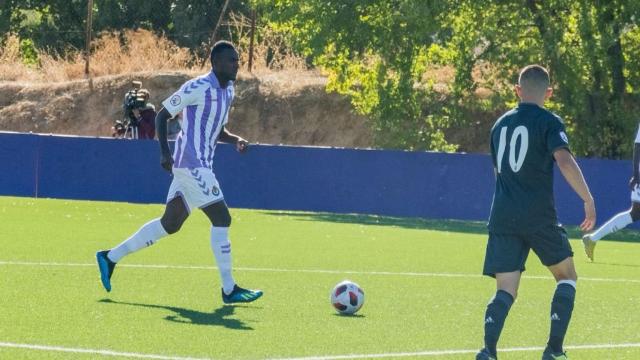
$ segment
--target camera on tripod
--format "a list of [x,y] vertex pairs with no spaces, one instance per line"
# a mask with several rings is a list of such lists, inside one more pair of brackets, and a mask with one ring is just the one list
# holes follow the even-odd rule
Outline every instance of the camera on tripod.
[[124,115],[122,120],[116,120],[113,129],[113,137],[124,138],[129,138],[138,139],[138,119],[132,110],[145,108],[148,98],[148,92],[142,89],[142,81],[132,81],[132,89],[127,92],[124,97],[123,106]]

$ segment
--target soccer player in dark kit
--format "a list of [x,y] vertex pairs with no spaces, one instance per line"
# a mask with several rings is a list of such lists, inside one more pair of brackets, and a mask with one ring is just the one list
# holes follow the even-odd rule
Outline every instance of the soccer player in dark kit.
[[483,274],[496,278],[497,292],[487,306],[484,321],[484,347],[476,356],[477,360],[497,359],[497,343],[510,308],[516,298],[521,277],[529,251],[533,250],[541,261],[552,273],[557,284],[551,305],[551,326],[548,342],[542,356],[542,360],[567,359],[563,349],[563,342],[571,318],[575,297],[577,276],[573,261],[573,253],[565,231],[558,223],[553,196],[553,163],[557,164],[560,171],[572,188],[584,202],[585,219],[580,226],[583,231],[590,231],[595,223],[595,204],[581,171],[570,151],[564,124],[559,117],[543,108],[544,103],[552,94],[549,75],[546,69],[538,65],[529,65],[520,72],[516,92],[521,101],[518,106],[498,119],[491,131],[491,153],[497,180],[488,227],[489,231]]

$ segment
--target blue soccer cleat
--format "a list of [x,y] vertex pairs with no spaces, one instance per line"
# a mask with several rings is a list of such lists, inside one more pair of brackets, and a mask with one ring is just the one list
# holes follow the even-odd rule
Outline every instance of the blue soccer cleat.
[[489,351],[483,348],[483,349],[478,352],[476,356],[476,360],[497,360],[497,357],[491,355]]
[[112,262],[107,256],[109,250],[103,250],[105,251],[100,251],[96,253],[96,257],[100,274],[101,281],[103,285],[107,292],[111,292],[111,286],[110,279],[113,273],[116,263]]
[[252,302],[260,298],[264,293],[260,290],[254,290],[246,289],[242,288],[235,284],[233,291],[228,295],[222,291],[222,299],[225,304],[238,303],[245,303]]

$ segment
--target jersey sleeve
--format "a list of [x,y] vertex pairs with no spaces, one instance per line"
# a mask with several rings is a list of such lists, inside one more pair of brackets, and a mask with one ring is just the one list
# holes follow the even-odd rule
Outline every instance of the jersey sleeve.
[[564,123],[558,118],[554,118],[554,119],[550,121],[550,125],[548,129],[546,135],[546,143],[548,152],[552,154],[556,150],[561,148],[565,148],[569,151],[569,142]]
[[190,81],[181,86],[181,88],[175,92],[162,102],[162,104],[167,111],[174,117],[187,106],[196,103],[196,91],[190,87]]
[[637,132],[635,140],[635,144],[640,144],[640,126]]

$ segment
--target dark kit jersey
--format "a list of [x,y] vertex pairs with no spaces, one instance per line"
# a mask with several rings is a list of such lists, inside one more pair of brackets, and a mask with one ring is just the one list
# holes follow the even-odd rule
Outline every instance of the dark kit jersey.
[[488,227],[492,233],[524,233],[543,226],[558,224],[553,194],[553,153],[560,148],[568,148],[568,140],[563,122],[558,116],[535,104],[529,103],[520,103],[518,107],[506,113],[496,121],[491,131],[491,154],[497,175],[494,195]]

